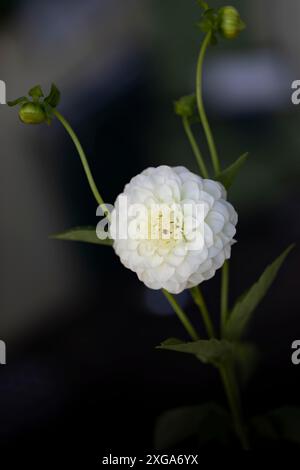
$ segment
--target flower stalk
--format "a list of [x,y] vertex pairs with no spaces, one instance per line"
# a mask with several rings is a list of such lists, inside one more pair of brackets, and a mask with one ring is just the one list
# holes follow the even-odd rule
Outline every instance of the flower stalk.
[[228,260],[226,260],[222,268],[221,290],[221,306],[220,304],[221,310],[221,330],[223,333],[228,317],[228,303],[229,281],[229,264]]
[[86,176],[91,190],[98,205],[101,205],[104,211],[105,215],[110,216],[110,213],[106,206],[102,197],[99,192],[89,166],[86,155],[80,142],[76,134],[69,123],[57,109],[53,109],[53,113],[63,126],[71,138],[76,148],[78,153]]
[[188,318],[186,314],[180,306],[173,295],[163,288],[162,291],[163,293],[175,312],[192,339],[195,341],[199,340],[200,338],[198,334]]
[[215,337],[215,333],[213,324],[208,310],[201,290],[199,286],[190,289],[190,292],[193,298],[195,303],[198,307],[202,316],[209,338],[213,338]]
[[190,143],[200,170],[200,173],[204,178],[208,178],[209,176],[207,168],[205,164],[204,159],[192,131],[190,123],[188,117],[183,117],[182,120],[184,129]]
[[208,47],[211,41],[213,32],[209,31],[206,35],[202,43],[198,59],[196,77],[196,92],[197,104],[200,118],[206,137],[211,157],[213,168],[216,176],[221,170],[217,149],[206,113],[203,100],[203,68],[204,58]]
[[237,385],[236,380],[231,367],[225,365],[221,365],[219,369],[220,374],[229,405],[231,412],[234,424],[236,433],[241,443],[243,450],[250,450],[250,446],[246,430],[243,421],[242,417],[242,413],[239,390]]

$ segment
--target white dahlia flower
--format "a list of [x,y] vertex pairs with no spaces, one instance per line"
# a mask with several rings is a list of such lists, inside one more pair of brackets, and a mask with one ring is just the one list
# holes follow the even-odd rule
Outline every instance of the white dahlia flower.
[[237,214],[232,205],[226,200],[227,194],[223,186],[215,181],[202,178],[183,167],[160,166],[156,168],[149,168],[133,178],[125,187],[124,192],[118,196],[111,217],[110,233],[114,241],[113,245],[116,253],[126,267],[137,273],[139,279],[152,289],[165,289],[171,293],[177,294],[187,288],[193,287],[213,277],[215,273],[231,255],[231,246],[234,242],[233,238],[236,232]]

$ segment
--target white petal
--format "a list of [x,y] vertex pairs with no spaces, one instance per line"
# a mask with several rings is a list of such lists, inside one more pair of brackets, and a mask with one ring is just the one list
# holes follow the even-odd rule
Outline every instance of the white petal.
[[164,185],[159,185],[155,190],[155,195],[158,197],[160,202],[165,203],[172,203],[173,201],[173,194],[171,188],[166,184],[162,184]]
[[155,273],[156,277],[159,282],[164,282],[170,279],[174,273],[175,269],[175,268],[168,265],[169,264],[164,263],[155,270]]
[[236,233],[236,229],[235,226],[230,223],[227,223],[224,228],[224,232],[226,236],[227,235],[231,240],[233,238]]
[[216,200],[220,199],[222,196],[222,189],[221,185],[217,182],[212,180],[206,179],[203,182],[203,190],[211,195]]
[[211,211],[210,211],[205,220],[207,224],[208,224],[215,234],[217,234],[222,231],[224,226],[225,220],[223,215],[219,212],[213,210]]
[[199,201],[200,192],[199,187],[197,183],[193,181],[187,181],[183,184],[181,192],[182,199],[191,199],[195,201]]

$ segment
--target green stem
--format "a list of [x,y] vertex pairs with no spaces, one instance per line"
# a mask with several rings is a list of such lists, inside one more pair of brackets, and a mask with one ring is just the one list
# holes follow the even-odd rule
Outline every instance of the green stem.
[[215,334],[214,327],[209,314],[203,295],[199,287],[199,286],[190,289],[191,294],[202,315],[203,319],[208,335],[210,338],[214,338]]
[[98,204],[101,205],[106,215],[109,217],[110,213],[105,205],[103,199],[100,194],[98,190],[90,169],[85,153],[77,136],[67,120],[63,117],[61,113],[55,109],[54,114],[61,123],[71,138],[78,152],[80,158],[91,190]]
[[[206,34],[200,49],[197,66],[196,81],[196,92],[197,104],[200,118],[206,137],[211,157],[213,168],[216,176],[221,170],[221,168],[217,150],[205,110],[203,100],[203,66],[204,58],[212,36],[211,31]],[[243,421],[239,391],[233,371],[224,365],[220,365],[218,368],[224,386],[236,431],[244,450],[249,449],[249,444]],[[226,261],[222,270],[221,305],[221,324],[223,329],[227,319],[228,313],[228,297],[229,275],[229,267]],[[191,292],[195,302],[201,311],[210,339],[215,337],[213,326],[202,294],[199,288],[192,288]]]
[[183,117],[183,126],[194,153],[197,162],[200,170],[201,175],[205,178],[209,177],[207,169],[201,152],[193,134],[190,124],[189,120],[187,117]]
[[[241,405],[240,401],[239,390],[232,370],[228,367],[221,365],[218,368],[223,384],[237,435],[239,438],[243,449],[249,449],[249,445],[242,417]],[[198,306],[202,315],[208,334],[211,339],[215,337],[214,329],[204,298],[199,286],[189,289],[195,302]]]
[[203,65],[205,54],[210,43],[212,35],[212,33],[210,30],[205,37],[200,50],[197,66],[196,81],[196,94],[197,102],[200,118],[206,137],[211,156],[213,166],[215,174],[218,174],[221,170],[220,164],[216,147],[209,123],[206,114],[203,101]]
[[240,399],[238,387],[235,380],[233,373],[230,369],[223,365],[219,367],[219,369],[222,380],[227,397],[233,419],[237,435],[239,438],[241,443],[244,450],[249,450],[250,447],[247,434],[243,423]]
[[229,262],[225,261],[222,268],[221,292],[221,329],[223,333],[225,327],[228,316],[228,302],[229,280]]
[[199,337],[195,329],[191,323],[187,316],[176,300],[174,296],[164,289],[161,290],[169,302],[175,312],[182,323],[186,330],[194,341],[200,340],[199,339]]

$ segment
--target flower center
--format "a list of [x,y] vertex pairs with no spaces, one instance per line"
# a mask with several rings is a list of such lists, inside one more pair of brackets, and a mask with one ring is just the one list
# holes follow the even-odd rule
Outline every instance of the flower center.
[[178,240],[182,240],[184,232],[184,219],[181,211],[177,209],[171,208],[167,206],[162,206],[164,207],[151,208],[148,213],[148,238],[151,240],[156,240],[163,244],[167,244],[172,243]]

